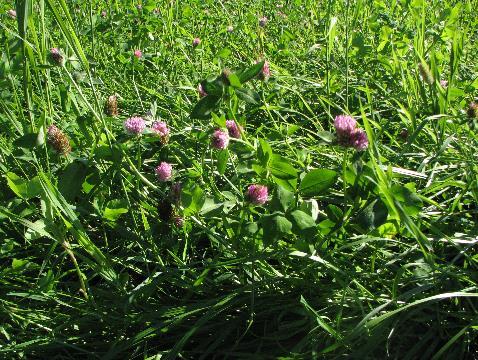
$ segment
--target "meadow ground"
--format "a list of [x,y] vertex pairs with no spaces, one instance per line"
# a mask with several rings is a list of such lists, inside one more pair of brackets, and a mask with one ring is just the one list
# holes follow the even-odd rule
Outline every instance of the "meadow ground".
[[398,359],[469,359],[478,357],[478,226],[478,137],[478,94],[476,1],[426,0],[155,1],[7,0],[0,3],[0,359],[30,359],[313,359],[317,358]]

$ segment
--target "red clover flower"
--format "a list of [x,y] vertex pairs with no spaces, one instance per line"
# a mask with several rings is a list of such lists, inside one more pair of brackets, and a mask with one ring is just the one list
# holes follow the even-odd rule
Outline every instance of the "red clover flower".
[[156,167],[155,172],[160,182],[165,182],[171,179],[172,175],[172,165],[166,162],[162,162]]
[[362,129],[358,129],[356,120],[352,117],[348,115],[337,115],[334,121],[334,126],[336,130],[338,143],[345,147],[352,147],[358,151],[364,151],[368,146],[368,139],[366,133]]
[[152,125],[152,129],[155,133],[161,137],[161,141],[163,144],[167,143],[169,139],[169,135],[170,131],[166,123],[162,121],[155,121]]
[[246,192],[246,197],[252,204],[257,205],[261,205],[265,204],[268,200],[268,190],[267,186],[255,184],[249,186]]
[[146,126],[146,124],[143,118],[139,117],[131,117],[124,121],[124,127],[127,133],[131,135],[139,135],[145,130]]
[[227,148],[227,147],[229,143],[229,137],[228,133],[220,129],[216,129],[213,134],[211,139],[211,143],[214,148],[221,150]]

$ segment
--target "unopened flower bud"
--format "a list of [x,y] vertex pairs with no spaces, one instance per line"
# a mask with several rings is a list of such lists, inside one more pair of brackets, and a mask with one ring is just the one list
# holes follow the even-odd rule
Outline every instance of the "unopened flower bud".
[[474,119],[478,119],[478,103],[474,102],[471,102],[469,105],[467,112],[468,117]]
[[259,26],[261,27],[265,27],[268,21],[268,18],[265,16],[263,16],[259,18]]
[[66,61],[60,50],[57,48],[51,48],[50,51],[50,58],[51,62],[58,66],[62,66],[64,65]]
[[226,123],[226,127],[228,131],[229,136],[233,138],[240,139],[241,137],[241,130],[240,128],[234,120],[227,120]]

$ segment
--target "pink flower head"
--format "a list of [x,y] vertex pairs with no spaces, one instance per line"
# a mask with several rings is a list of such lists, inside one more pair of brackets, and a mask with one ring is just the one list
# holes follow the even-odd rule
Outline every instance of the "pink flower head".
[[166,144],[168,142],[169,138],[169,129],[166,123],[162,121],[155,121],[152,125],[152,131],[157,134],[161,138],[161,142],[162,144]]
[[107,13],[104,9],[101,13],[101,17],[105,18],[107,15]]
[[267,186],[255,184],[253,184],[248,187],[246,194],[247,199],[253,204],[257,205],[261,205],[265,204],[268,200],[268,190]]
[[265,27],[268,21],[268,18],[265,16],[263,16],[259,18],[259,26],[261,27]]
[[152,125],[152,130],[159,135],[163,137],[168,136],[169,134],[169,129],[166,123],[162,121],[155,121]]
[[172,176],[172,165],[166,162],[162,162],[156,167],[155,172],[159,180],[159,181],[164,182],[170,180]]
[[134,50],[134,56],[138,59],[140,59],[142,56],[142,51],[138,49],[136,50]]
[[228,26],[226,30],[228,31],[226,32],[232,33],[234,29],[233,26]]
[[367,148],[369,143],[368,140],[367,135],[365,131],[361,129],[357,129],[352,133],[351,140],[351,145],[354,149],[358,151],[362,151],[366,149]]
[[229,137],[228,133],[220,129],[216,129],[213,134],[211,139],[211,143],[214,148],[221,150],[227,148],[227,147],[229,143]]
[[142,5],[141,4],[137,4],[136,7],[138,10],[142,10]]
[[241,138],[241,132],[240,128],[234,120],[227,120],[226,123],[226,127],[228,131],[228,133],[230,137],[238,139]]
[[52,62],[56,65],[61,66],[65,64],[65,59],[58,48],[51,48],[50,51],[50,57]]
[[12,9],[11,9],[7,11],[7,14],[10,18],[15,19],[16,19],[17,15],[16,10]]
[[356,121],[353,117],[346,115],[337,115],[334,121],[334,126],[336,130],[338,138],[341,139],[349,138],[355,130],[356,128]]
[[448,86],[448,81],[446,80],[440,80],[440,84],[445,90]]
[[204,89],[202,85],[203,84],[199,84],[197,89],[198,91],[198,95],[199,93],[200,98],[204,97],[208,95]]
[[131,117],[124,121],[124,127],[127,133],[131,135],[139,135],[145,130],[146,126],[146,124],[143,118],[139,117]]
[[193,47],[197,47],[201,42],[200,38],[196,37],[197,38],[194,38],[192,43]]

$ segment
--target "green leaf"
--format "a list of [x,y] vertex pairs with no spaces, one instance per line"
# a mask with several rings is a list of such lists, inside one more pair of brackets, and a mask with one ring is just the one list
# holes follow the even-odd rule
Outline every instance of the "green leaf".
[[221,215],[224,207],[224,203],[222,202],[216,202],[215,198],[207,197],[204,202],[202,207],[200,211],[200,214],[205,217],[208,218]]
[[285,234],[289,233],[292,229],[292,223],[285,217],[280,213],[274,213],[276,214],[267,215],[262,217],[261,221],[263,228],[264,236],[263,234],[264,241],[266,245],[271,243],[271,241],[278,239]]
[[302,235],[309,238],[314,236],[316,232],[316,224],[314,220],[311,216],[304,212],[300,210],[295,210],[290,213],[290,218],[292,222],[293,227],[292,229],[294,233],[298,235]]
[[408,184],[404,186],[400,185],[393,185],[391,188],[391,192],[395,199],[402,203],[402,205],[405,211],[409,216],[413,216],[418,214],[421,210],[423,202],[414,190],[414,184]]
[[12,264],[11,266],[13,270],[18,270],[23,267],[30,262],[27,260],[23,260],[14,258],[13,260],[12,258]]
[[328,219],[329,220],[336,224],[338,224],[342,222],[343,218],[344,215],[342,210],[337,206],[333,204],[329,204],[325,209]]
[[115,222],[121,215],[127,213],[128,211],[128,204],[126,199],[116,199],[108,202],[103,214],[103,217],[107,220]]
[[34,133],[28,133],[16,139],[13,143],[14,147],[19,147],[27,149],[33,149],[37,144],[38,134]]
[[39,219],[33,223],[34,227],[30,227],[26,229],[25,235],[25,239],[32,241],[40,238],[43,237],[46,230],[46,226],[43,219]]
[[15,173],[9,172],[6,175],[8,184],[11,190],[18,196],[24,199],[29,199],[37,196],[42,193],[42,188],[38,177],[34,177],[34,178],[30,180],[26,180],[18,176]]
[[224,59],[230,56],[232,52],[229,48],[224,48],[222,49],[218,52],[217,57],[223,58]]
[[204,97],[196,104],[191,113],[191,118],[204,119],[208,119],[211,113],[219,102],[221,98],[217,96],[211,95],[209,95]]
[[313,197],[318,195],[329,189],[335,182],[338,175],[335,171],[327,169],[315,169],[306,174],[301,183],[299,189],[301,193],[305,196]]
[[246,232],[248,232],[250,234],[255,234],[258,230],[258,224],[255,222],[249,222],[244,228]]
[[226,150],[219,150],[221,151],[217,151],[216,156],[217,164],[217,168],[218,172],[222,175],[224,174],[227,166],[228,158],[228,151]]
[[71,163],[67,166],[59,177],[58,188],[61,193],[67,201],[71,202],[80,192],[87,173],[88,168],[84,163],[79,161],[76,161]]
[[211,80],[210,79],[202,81],[201,84],[203,88],[203,89],[209,96],[213,96],[222,97],[224,93],[225,87],[225,85],[223,81],[221,76],[218,77]]
[[336,136],[336,135],[328,131],[320,131],[316,133],[318,137],[327,143],[331,143],[335,140]]
[[257,152],[258,159],[263,167],[267,167],[270,159],[271,158],[273,153],[272,150],[271,146],[269,144],[265,139],[259,138],[259,146]]
[[293,204],[295,198],[294,193],[281,186],[277,186],[274,192],[274,194],[271,203],[271,207],[278,210],[283,211],[287,211],[288,207]]
[[383,224],[387,221],[388,213],[387,205],[382,201],[379,197],[368,204],[360,213],[357,217],[357,222],[363,229],[368,230],[372,230],[378,227]]
[[295,192],[297,187],[297,179],[285,179],[277,178],[276,176],[272,175],[272,178],[275,183],[287,190],[291,192]]
[[303,201],[300,206],[300,209],[311,216],[315,221],[318,218],[319,212],[319,207],[317,202],[314,198],[309,200]]
[[273,154],[270,161],[269,165],[269,169],[272,175],[277,178],[286,180],[297,179],[298,174],[296,169],[291,165],[291,161],[288,159],[276,154]]
[[212,111],[211,115],[214,122],[217,126],[221,128],[225,128],[226,126],[226,119],[224,114],[220,117],[219,117],[213,112]]
[[251,66],[251,67],[247,68],[242,71],[237,73],[237,75],[241,83],[243,84],[248,81],[252,79],[258,75],[262,69],[264,65],[264,61],[262,61],[258,63]]
[[184,208],[184,215],[190,215],[199,212],[203,206],[205,201],[204,191],[198,185],[191,183],[182,190],[181,200],[182,198],[182,204]]
[[239,99],[251,104],[258,104],[260,101],[260,97],[258,93],[250,89],[244,88],[237,88],[236,87],[235,92]]
[[227,78],[229,82],[230,86],[234,87],[235,88],[241,88],[242,86],[241,82],[237,75],[233,73],[230,73]]

